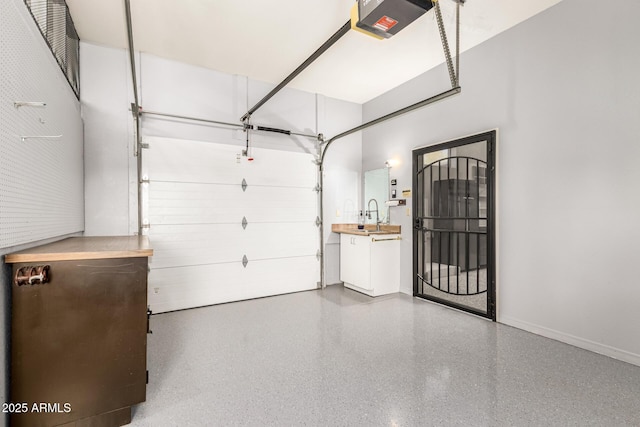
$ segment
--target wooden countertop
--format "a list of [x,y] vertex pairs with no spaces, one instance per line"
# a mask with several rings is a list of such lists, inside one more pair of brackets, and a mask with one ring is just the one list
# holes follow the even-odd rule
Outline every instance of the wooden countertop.
[[359,230],[357,224],[347,223],[349,224],[332,224],[332,232],[339,233],[358,235],[368,236],[373,234],[377,235],[394,234],[401,234],[401,225],[395,225],[381,224],[380,227],[381,231],[376,231],[376,224],[365,224],[365,230]]
[[146,236],[115,236],[111,237],[72,237],[56,242],[5,255],[5,263],[34,262],[80,260],[115,258],[123,258],[146,257],[154,255]]

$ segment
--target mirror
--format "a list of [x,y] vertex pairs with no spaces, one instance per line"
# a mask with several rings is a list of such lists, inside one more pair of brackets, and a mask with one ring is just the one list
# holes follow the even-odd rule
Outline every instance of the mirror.
[[[389,214],[389,209],[385,202],[389,199],[389,187],[390,183],[389,178],[389,168],[382,168],[364,172],[364,194],[363,213],[366,213],[368,206],[369,200],[374,199],[377,201],[379,212],[379,218],[382,223],[388,223]],[[375,212],[372,212],[371,219],[368,219],[365,215],[365,222],[368,224],[375,224],[376,221]],[[371,209],[375,211],[375,204],[371,201]]]

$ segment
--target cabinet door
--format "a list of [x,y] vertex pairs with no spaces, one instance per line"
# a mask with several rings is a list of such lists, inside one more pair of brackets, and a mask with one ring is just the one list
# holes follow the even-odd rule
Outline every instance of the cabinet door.
[[340,277],[342,281],[366,290],[371,290],[370,269],[371,271],[370,252],[371,236],[361,236],[345,234],[341,234]]
[[356,262],[355,255],[355,247],[353,243],[355,236],[347,234],[341,234],[340,255],[340,280],[349,283],[353,283],[355,279],[355,274],[356,270],[355,266]]
[[374,296],[392,293],[399,292],[400,278],[400,241],[396,240],[400,235],[394,235],[392,236],[383,236],[374,239],[371,243],[371,286],[374,290]]
[[369,290],[372,289],[370,277],[371,277],[371,261],[370,257],[371,245],[371,236],[354,236],[353,243],[354,260],[353,264],[354,274],[353,284],[363,289]]
[[[146,379],[147,297],[147,258],[128,258],[50,262],[51,281],[47,284],[12,286],[12,332],[11,397],[14,402],[70,403],[71,412],[30,412],[11,415],[11,425],[16,427],[58,425],[131,406],[145,400]],[[14,264],[15,269],[29,264]]]

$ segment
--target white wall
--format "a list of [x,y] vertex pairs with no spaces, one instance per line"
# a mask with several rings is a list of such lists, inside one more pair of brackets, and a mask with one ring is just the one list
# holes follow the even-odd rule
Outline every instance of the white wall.
[[[83,230],[83,207],[82,120],[80,114],[80,105],[66,79],[22,0],[3,0],[0,4],[0,144],[0,219],[2,225],[0,257],[4,262],[4,255],[57,240]],[[0,363],[2,367],[0,374],[0,402],[9,402],[10,335],[12,267],[3,262],[0,271]],[[47,108],[13,107],[14,101],[41,101],[47,104]],[[59,139],[34,139],[22,142],[19,135],[53,135],[62,134]],[[0,425],[8,425],[8,414],[1,414]]]
[[[81,231],[84,227],[83,172],[82,154],[83,130],[79,102],[23,2],[6,1],[1,4],[0,25],[2,33],[1,55],[0,104],[0,209],[2,216],[0,223],[0,247],[5,248]],[[13,106],[17,102],[37,102],[40,106]]]
[[[325,257],[325,284],[332,285],[340,282],[339,271],[339,234],[331,232],[331,224],[338,223],[352,223],[357,222],[357,213],[360,208],[362,168],[361,170],[361,133],[359,132],[334,142],[326,151],[323,178],[324,195],[323,202]],[[319,120],[325,140],[362,123],[362,109],[360,105],[324,97],[319,98],[321,114]]]
[[[132,116],[128,110],[133,99],[127,53],[123,50],[106,48],[82,42],[81,46],[82,94],[86,132],[86,235],[134,234],[137,230],[135,158],[133,154]],[[143,110],[196,117],[237,124],[240,117],[274,86],[242,76],[230,75],[145,54],[136,54],[140,100]],[[312,135],[322,133],[328,137],[361,124],[363,106],[293,89],[284,88],[252,116],[252,124],[281,128]],[[358,133],[341,141],[327,153],[326,164],[325,198],[328,202],[325,212],[326,263],[327,283],[337,283],[338,262],[337,241],[330,233],[331,222],[353,222],[351,205],[358,202],[361,165],[361,137]],[[142,120],[142,136],[158,136],[225,143],[245,147],[245,133],[223,126],[214,126],[147,115]],[[286,150],[316,152],[315,141],[306,138],[266,133],[253,133],[252,146]],[[338,205],[341,215],[335,217]]]
[[[390,171],[400,190],[411,186],[411,150],[498,127],[498,312],[499,321],[640,365],[640,288],[636,279],[640,256],[634,245],[640,238],[640,167],[640,85],[636,76],[640,75],[640,29],[635,21],[640,11],[640,3],[621,0],[611,1],[603,8],[596,0],[567,0],[461,55],[462,94],[363,132],[363,170],[378,167],[387,158],[397,158],[401,164]],[[446,70],[441,66],[364,105],[364,120],[369,120],[447,88]],[[412,293],[411,220],[403,208],[393,208],[391,220],[403,227],[402,268],[402,291]]]
[[[129,107],[133,100],[131,79],[125,79],[129,70],[127,51],[121,50],[99,48],[80,42],[81,94],[82,109],[85,126],[85,234],[95,236],[128,235],[137,230],[136,206],[130,207],[130,200],[137,201],[137,195],[130,196],[130,187],[135,187],[135,169],[130,172],[135,163],[133,156],[133,120]],[[134,213],[133,217],[130,222],[130,212]]]

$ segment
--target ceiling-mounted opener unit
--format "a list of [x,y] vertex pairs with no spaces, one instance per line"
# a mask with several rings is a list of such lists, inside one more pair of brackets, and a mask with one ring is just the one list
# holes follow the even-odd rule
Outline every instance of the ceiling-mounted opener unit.
[[432,0],[358,0],[351,10],[351,17],[352,29],[365,33],[379,39],[388,38],[396,34],[432,8],[433,4]]

